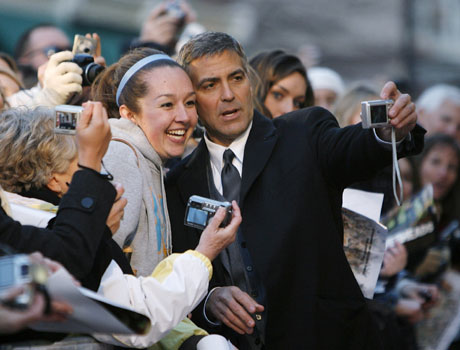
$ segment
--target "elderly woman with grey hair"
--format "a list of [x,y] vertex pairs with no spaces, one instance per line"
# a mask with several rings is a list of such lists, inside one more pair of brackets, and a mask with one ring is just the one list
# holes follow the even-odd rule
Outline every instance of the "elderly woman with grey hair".
[[[20,107],[6,110],[0,114],[0,186],[6,191],[12,192],[24,197],[37,199],[48,203],[40,202],[40,208],[58,206],[62,196],[67,192],[74,173],[79,169],[77,147],[74,136],[55,134],[54,129],[54,109],[46,107],[38,107],[34,109]],[[132,273],[131,269],[123,254],[116,243],[112,239],[112,233],[119,228],[119,221],[126,203],[126,199],[121,198],[114,206],[107,220],[107,225],[99,247],[81,247],[77,249],[86,250],[98,249],[97,260],[101,263],[93,262],[93,268],[87,276],[78,276],[84,286],[93,289],[98,287],[100,279],[110,260],[115,259],[125,273]],[[86,251],[81,251],[81,259],[85,259]],[[48,223],[48,228],[52,227],[54,223],[53,219]],[[118,190],[118,197],[122,195],[122,190]],[[72,268],[65,266],[73,273]]]
[[9,109],[0,115],[0,184],[5,191],[17,193],[23,196],[41,199],[58,206],[61,197],[67,190],[74,172],[78,169],[77,162],[77,148],[74,138],[65,135],[55,134],[54,129],[54,123],[53,110],[43,107],[32,109],[21,108]]
[[460,143],[460,90],[457,86],[445,84],[438,84],[430,87],[423,91],[417,100],[416,104],[419,116],[419,122],[427,131],[427,135],[433,135],[439,133],[446,134],[454,138]]

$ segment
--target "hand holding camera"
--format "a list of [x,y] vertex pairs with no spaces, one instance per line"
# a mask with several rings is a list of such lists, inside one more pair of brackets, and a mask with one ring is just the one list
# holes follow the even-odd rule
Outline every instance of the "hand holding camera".
[[49,60],[45,69],[43,79],[43,88],[47,91],[50,96],[52,101],[57,105],[65,103],[72,94],[77,93],[81,93],[83,80],[82,77],[83,70],[75,63],[70,61],[75,57],[70,51],[63,51],[52,55]]
[[195,15],[193,11],[187,3],[183,1],[170,0],[161,3],[153,9],[146,20],[145,20],[141,29],[139,40],[142,42],[154,42],[166,46],[173,47],[178,39],[185,24],[195,20]]
[[[389,126],[394,127],[397,141],[401,140],[408,135],[411,130],[415,127],[417,121],[417,117],[415,105],[411,100],[410,95],[401,93],[397,88],[394,82],[389,81],[385,84],[381,92],[381,98],[384,100],[379,103],[373,104],[370,103],[376,101],[367,101],[370,111],[372,106],[374,111],[374,120],[379,127],[376,131],[379,137],[386,141],[391,141],[391,129]],[[364,127],[364,118],[372,120],[372,116],[362,118]],[[394,100],[393,104],[388,100]],[[388,127],[382,127],[386,123]]]
[[[416,125],[417,117],[415,109],[415,105],[411,100],[410,95],[401,93],[397,88],[394,82],[387,82],[382,89],[381,96],[383,100],[369,101],[362,102],[362,109],[361,116],[363,128],[376,128],[375,131],[379,138],[387,142],[391,142],[393,163],[393,191],[396,202],[399,206],[403,201],[403,186],[398,163],[396,142],[404,139]],[[396,181],[398,181],[400,192],[398,197],[396,186]]]
[[34,253],[30,255],[21,254],[5,256],[0,259],[0,333],[11,333],[16,332],[34,322],[39,321],[58,321],[63,320],[73,311],[71,306],[65,302],[51,301],[47,295],[43,286],[48,276],[48,272],[53,273],[62,267],[60,264],[44,257],[39,253]]
[[230,244],[235,241],[237,231],[242,219],[240,210],[235,200],[232,203],[232,217],[230,223],[223,228],[221,224],[225,220],[228,210],[224,207],[220,206],[215,213],[207,226],[201,235],[199,243],[196,250],[206,256],[211,260],[218,256],[221,251]]
[[232,204],[228,201],[223,202],[195,195],[194,195],[189,198],[187,205],[184,221],[185,225],[199,229],[204,230],[218,210],[221,207],[225,209],[226,214],[224,218],[220,224],[220,227],[224,227],[229,224],[232,216]]
[[83,104],[83,111],[81,114],[80,119],[77,125],[77,132],[76,136],[77,140],[78,156],[80,165],[93,169],[100,172],[102,159],[108,147],[111,137],[110,124],[109,126],[107,113],[101,102],[94,102],[90,101]]
[[[45,283],[48,275],[46,266],[38,262],[35,262],[24,254],[17,254],[4,256],[0,258],[0,300],[3,305],[15,309],[25,309],[29,308],[34,298],[37,287]],[[10,291],[14,289],[13,293]]]
[[[14,333],[26,327],[32,323],[41,320],[43,317],[45,305],[45,299],[41,294],[35,296],[30,306],[26,310],[17,309],[6,306],[0,304],[0,334],[7,333]],[[12,288],[6,296],[5,294],[4,300],[12,300],[22,293],[22,288]]]

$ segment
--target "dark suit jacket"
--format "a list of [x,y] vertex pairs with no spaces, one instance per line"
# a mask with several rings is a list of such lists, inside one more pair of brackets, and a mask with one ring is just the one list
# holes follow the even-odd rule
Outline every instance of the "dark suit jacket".
[[[297,111],[271,121],[255,112],[253,123],[245,148],[240,199],[243,220],[241,228],[256,269],[267,291],[267,314],[266,347],[272,349],[380,349],[380,341],[364,299],[343,252],[343,230],[341,218],[342,190],[357,181],[369,178],[378,170],[391,163],[391,152],[377,142],[371,130],[363,130],[360,125],[340,129],[334,117],[324,109],[315,107]],[[185,203],[191,195],[209,196],[207,180],[208,152],[203,141],[195,151],[169,174],[167,182],[167,199],[172,226],[174,251],[182,251],[197,246],[199,232],[183,225]],[[420,152],[423,146],[423,129],[417,127],[410,141],[404,143],[404,154]],[[216,258],[213,285],[221,283],[225,268]],[[193,319],[201,313],[195,310]]]
[[113,257],[109,241],[112,237],[105,231],[107,217],[116,196],[116,192],[112,184],[88,170],[83,170],[75,173],[69,191],[62,199],[59,208],[52,230],[22,225],[8,216],[4,211],[0,209],[0,242],[10,246],[19,252],[26,253],[40,251],[43,255],[59,262],[78,280],[86,281],[85,286],[93,289],[97,288],[103,273]]

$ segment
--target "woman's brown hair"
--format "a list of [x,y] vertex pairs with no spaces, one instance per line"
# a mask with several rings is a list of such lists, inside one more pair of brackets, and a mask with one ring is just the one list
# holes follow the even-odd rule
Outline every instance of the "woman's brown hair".
[[[127,71],[136,63],[142,59],[149,56],[159,54],[164,54],[163,52],[150,48],[138,48],[127,53],[117,62],[113,64],[102,72],[96,79],[92,86],[92,98],[96,101],[102,102],[107,111],[110,118],[120,118],[119,107],[116,101],[117,90],[121,80]],[[139,113],[140,111],[138,100],[144,97],[148,92],[148,87],[143,77],[144,73],[158,67],[166,66],[170,66],[182,68],[178,63],[172,60],[158,60],[147,64],[136,72],[128,81],[124,87],[119,99],[119,105],[125,105],[134,113]]]
[[307,87],[305,94],[305,103],[301,106],[302,108],[312,106],[314,105],[314,99],[313,90],[309,81],[305,67],[298,57],[293,55],[288,54],[282,50],[275,50],[271,51],[263,52],[250,59],[250,64],[257,73],[259,75],[260,81],[255,87],[255,95],[262,109],[262,113],[269,117],[273,117],[265,106],[264,102],[271,87],[279,81],[292,74],[298,72],[304,77]]

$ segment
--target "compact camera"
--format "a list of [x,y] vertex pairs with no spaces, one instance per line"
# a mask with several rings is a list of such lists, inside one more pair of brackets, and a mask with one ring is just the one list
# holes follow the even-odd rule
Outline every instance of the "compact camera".
[[374,100],[372,101],[363,101],[361,104],[361,110],[362,128],[371,128],[386,127],[390,126],[390,120],[388,116],[388,112],[395,102],[392,100]]
[[207,198],[202,197],[194,195],[189,198],[187,205],[184,221],[184,224],[188,226],[203,230],[207,226],[209,222],[215,214],[219,207],[222,207],[226,209],[226,215],[220,226],[221,227],[225,227],[230,223],[232,215],[232,206],[230,202],[223,202],[214,200]]
[[56,133],[67,134],[76,134],[76,128],[83,110],[83,107],[79,106],[67,105],[59,105],[55,107],[55,125],[54,129]]
[[[0,257],[0,300],[3,304],[13,308],[24,309],[28,308],[34,297],[35,287],[38,284],[45,284],[47,277],[47,270],[45,266],[31,262],[28,256],[24,254],[17,254]],[[22,287],[24,292],[9,301],[4,299],[13,287]]]
[[95,39],[91,38],[86,38],[88,37],[82,35],[76,34],[74,38],[74,41],[72,51],[74,54],[86,54],[91,55],[93,56],[96,52],[97,42]]
[[74,55],[74,58],[70,61],[75,63],[83,70],[82,77],[83,83],[82,81],[82,86],[90,86],[94,81],[99,74],[104,70],[104,66],[102,66],[94,62],[94,57],[88,54],[80,53]]
[[186,15],[185,13],[180,6],[180,1],[176,0],[172,0],[168,2],[166,6],[166,12],[169,16],[177,18],[181,20],[184,20]]

